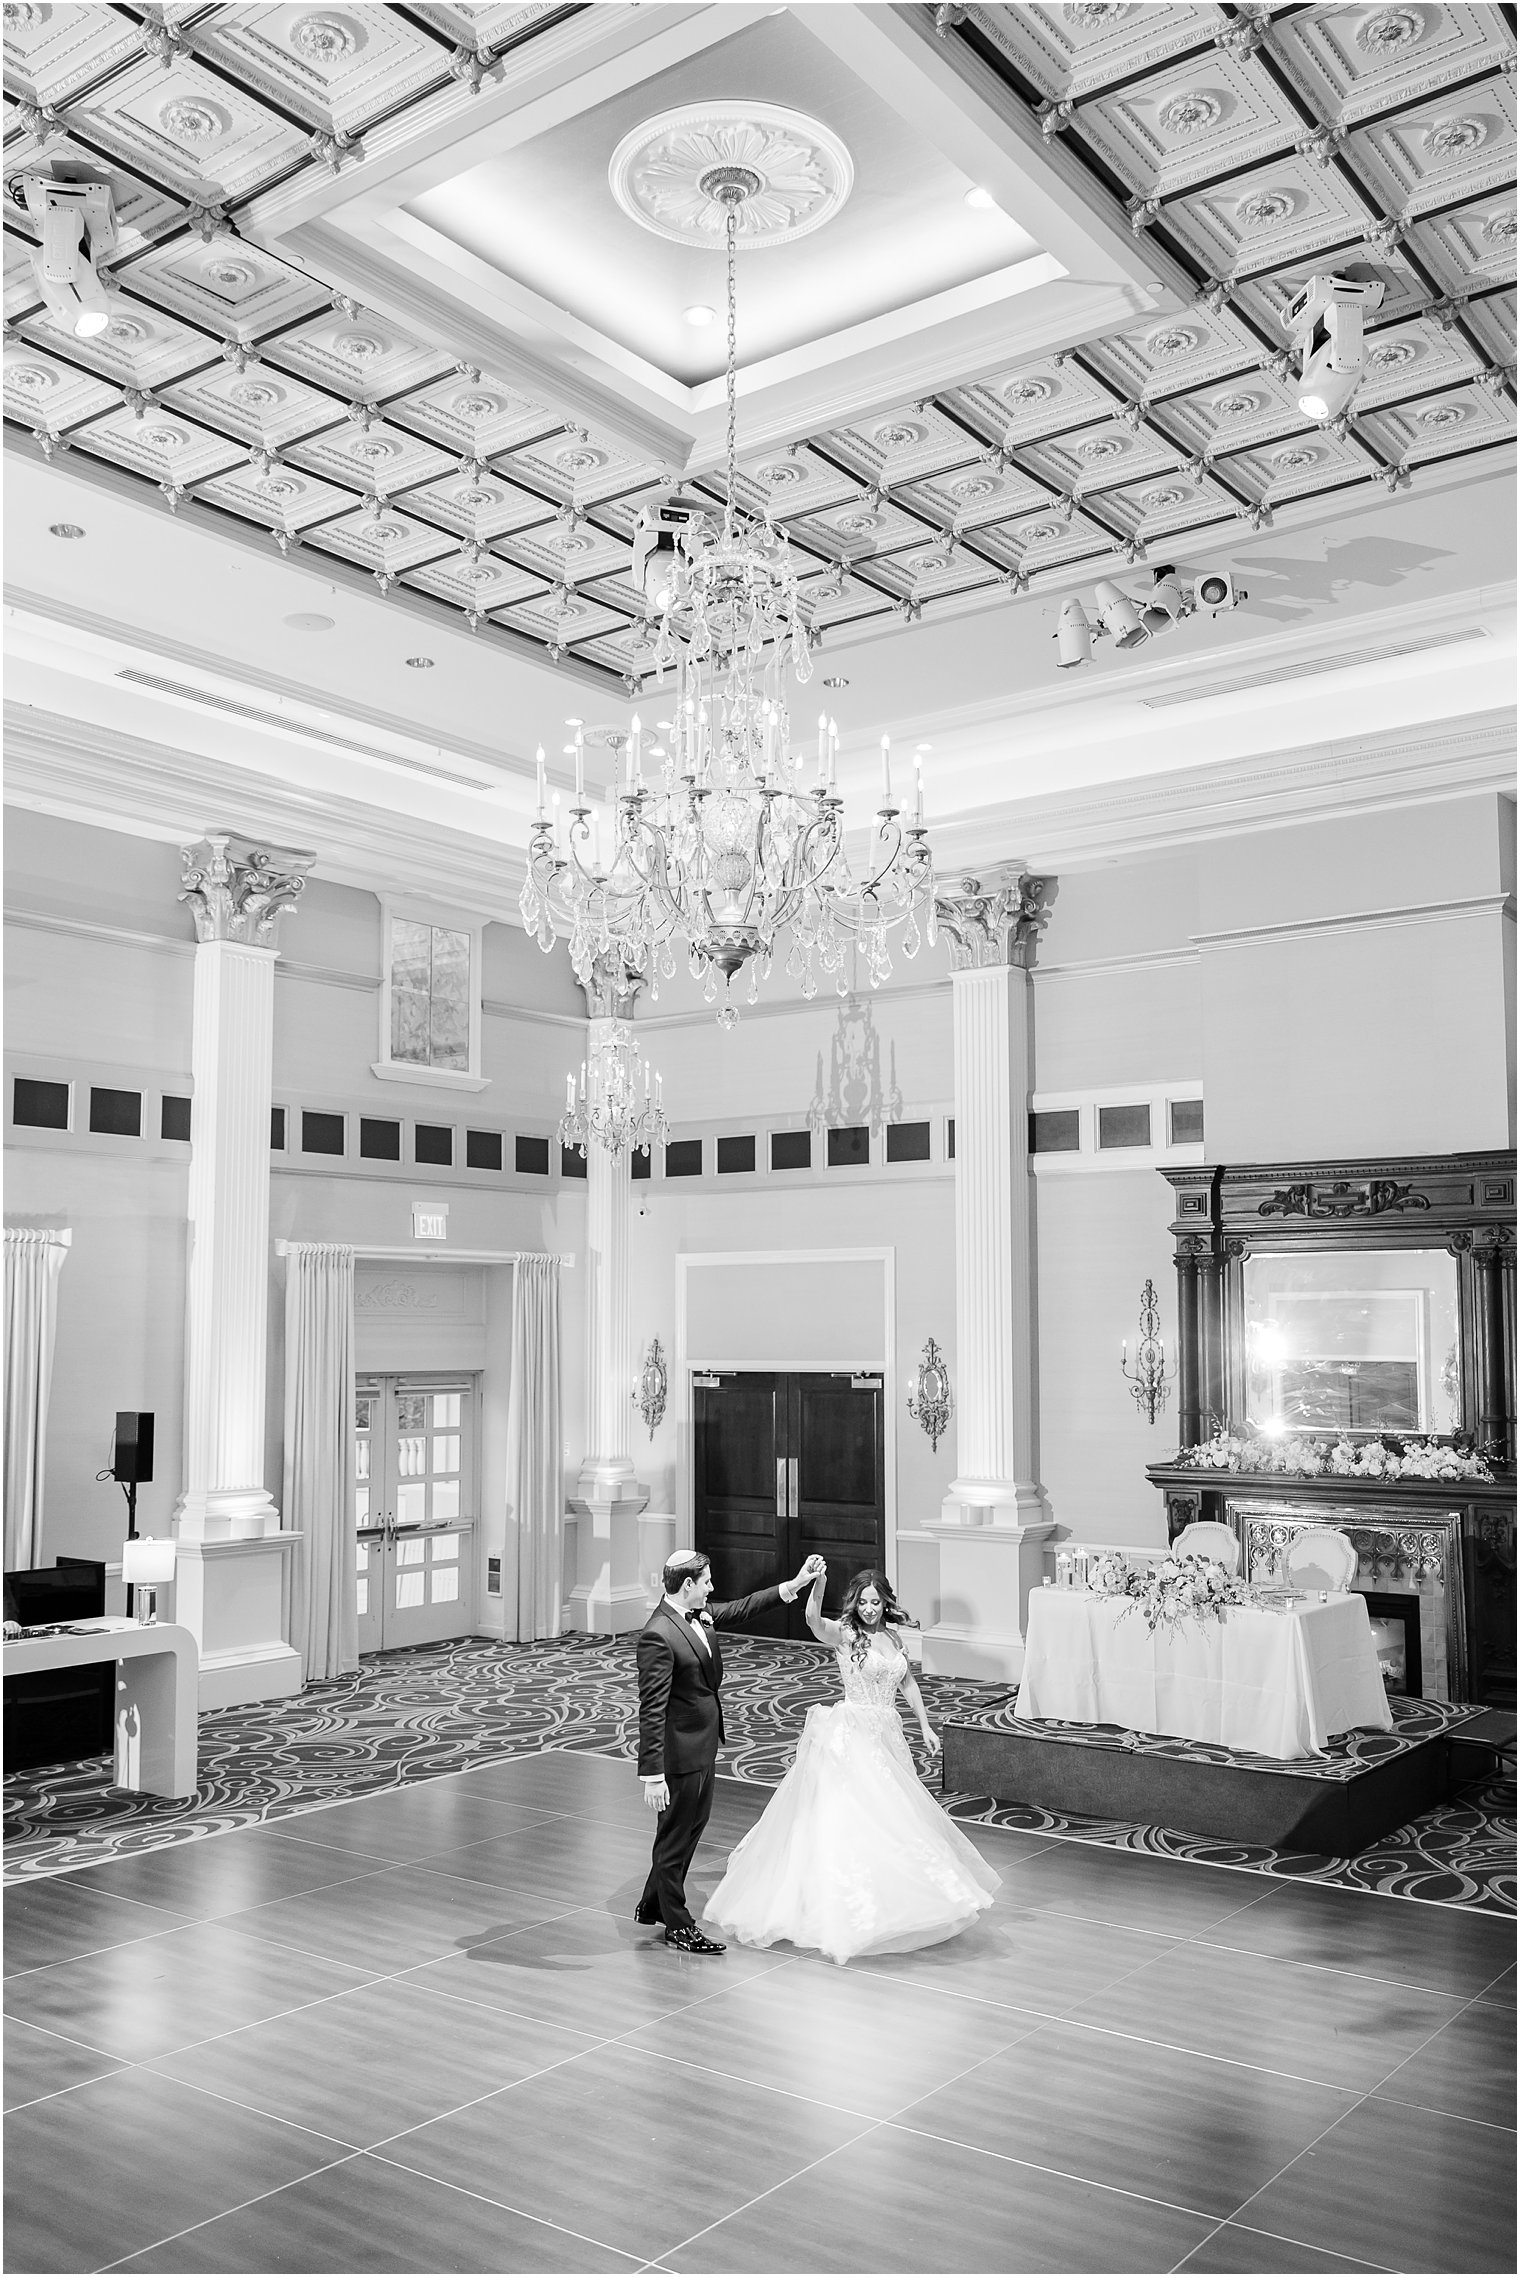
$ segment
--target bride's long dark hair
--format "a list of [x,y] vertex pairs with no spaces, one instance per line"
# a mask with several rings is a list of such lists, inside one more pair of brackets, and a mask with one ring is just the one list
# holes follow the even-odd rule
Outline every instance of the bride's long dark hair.
[[852,1658],[861,1663],[869,1651],[872,1631],[863,1626],[858,1613],[859,1601],[867,1589],[874,1589],[882,1605],[882,1630],[918,1627],[917,1621],[898,1604],[893,1586],[883,1572],[868,1568],[855,1572],[846,1585],[840,1609],[841,1629],[849,1641]]

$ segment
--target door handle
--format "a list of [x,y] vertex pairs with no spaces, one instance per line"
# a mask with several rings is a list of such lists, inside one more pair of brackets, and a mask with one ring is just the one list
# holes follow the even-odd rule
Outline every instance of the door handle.
[[789,1515],[788,1492],[788,1466],[785,1458],[776,1458],[776,1517],[784,1519]]
[[794,1519],[798,1516],[798,1479],[799,1459],[795,1457],[788,1459],[788,1516]]

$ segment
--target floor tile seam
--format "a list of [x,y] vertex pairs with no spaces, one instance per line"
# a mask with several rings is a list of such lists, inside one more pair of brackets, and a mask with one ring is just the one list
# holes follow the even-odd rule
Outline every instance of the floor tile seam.
[[1161,2038],[1149,2033],[1126,2030],[1090,2019],[1078,2013],[1051,2017],[1049,2021],[1107,2037],[1223,2065],[1235,2070],[1254,2073],[1292,2085],[1323,2088],[1360,2100],[1369,2090],[1313,2075],[1280,2070],[1275,2067]]
[[[1306,2245],[1309,2241],[1292,2238],[1285,2234],[1264,2229],[1257,2225],[1242,2223],[1232,2216],[1231,2225],[1251,2234],[1280,2243]],[[1359,2256],[1342,2256],[1354,2266],[1377,2273],[1377,2277],[1399,2277],[1399,2273],[1389,2265],[1367,2262]],[[1311,2250],[1330,2252],[1330,2248],[1312,2247]]]
[[136,1946],[157,1942],[160,1938],[203,1925],[194,1917],[174,1919],[165,1929],[149,1931],[140,1936],[129,1937],[98,1946],[93,1946],[48,1962],[41,1962],[31,1967],[9,1971],[0,1982],[0,1993],[6,1987],[44,1974],[53,1969],[62,1968]]
[[[1254,2226],[1241,2218],[1247,2209],[1295,2167],[1312,2156],[1331,2133],[1360,2111],[1371,2098],[1371,2090],[1357,2095],[1349,2109],[1341,2113],[1252,2192],[1230,2219],[1248,2229]],[[1328,2252],[1333,2250],[1313,2238],[1295,2237],[1288,2232],[1261,2231],[1263,2235],[1280,2238],[1313,2251]]]
[[104,2056],[114,2063],[131,2063],[135,2060],[112,2057],[109,2051],[98,2048],[93,2042],[80,2040],[58,2029],[56,2025],[40,2023],[29,2017],[7,2015],[4,2020],[8,2024],[20,2024],[58,2041],[65,2046],[82,2048],[86,2053]]
[[[898,2112],[884,2123],[927,2143],[954,2147],[1032,2173],[1048,2175],[1136,2203],[1185,2214],[1206,2223],[1218,2220],[1213,2210],[1159,2197],[1037,2160],[1025,2159],[950,2135],[944,2135],[913,2125]],[[948,2088],[981,2066],[974,2066],[943,2084]],[[911,2113],[917,2104],[903,2106],[903,2112]],[[1234,2217],[1227,2215],[1221,2219],[1228,2221]],[[934,2095],[945,2091],[935,2088]]]
[[102,2079],[117,2077],[123,2070],[147,2068],[123,2059],[107,2058],[108,2069],[69,2081],[66,2085],[6,2106],[3,2116],[6,2125],[21,2113],[71,2093],[75,2089],[95,2084]]
[[[330,2003],[386,1980],[375,1977],[362,1977],[354,1982],[285,2008],[279,2008],[264,2016],[257,2016],[227,2025],[220,2031],[158,2051],[148,2056],[132,2056],[116,2059],[125,2067],[145,2069],[168,2058],[189,2052]],[[324,1958],[301,1952],[302,1959]],[[21,2017],[13,2020],[31,2024],[32,2018]],[[276,1947],[276,1951],[296,1951],[300,1949]]]
[[356,2151],[346,2151],[343,2156],[328,2161],[307,2173],[253,2194],[248,2198],[140,2246],[112,2261],[95,2266],[96,2277],[101,2277],[146,2253],[150,2253],[183,2237],[188,2237],[218,2221],[229,2218],[299,2185],[351,2162],[363,2153]]
[[1261,1952],[1253,1948],[1233,1946],[1208,1936],[1198,1936],[1184,1941],[1209,1951],[1266,1963],[1274,1969],[1291,1968],[1319,1975],[1339,1976],[1359,1983],[1384,1985],[1395,1989],[1425,1993],[1458,2001],[1466,2005],[1480,1996],[1478,1992],[1456,1991],[1396,1975],[1383,1975],[1371,1969],[1342,1967],[1335,1963],[1294,1959],[1289,1956]]
[[[236,2111],[246,2118],[261,2118],[293,2133],[309,2136],[317,2142],[329,2145],[344,2157],[360,2152],[365,2147],[302,2121],[291,2119],[246,2102],[237,2096],[201,2082],[184,2080],[173,2073],[156,2069],[169,2057],[157,2056],[139,2061],[130,2067],[186,2092]],[[341,2158],[326,2163],[341,2163]]]
[[738,2084],[767,2095],[774,2095],[809,2108],[826,2111],[844,2118],[861,2120],[870,2128],[885,2122],[881,2114],[867,2111],[793,2088],[778,2087],[740,2072],[726,2070],[721,2064],[676,2054],[668,2050],[636,2045],[636,2035],[653,2027],[642,2024],[602,2045],[608,2047],[625,2046],[630,2053],[673,2066],[696,2071],[706,2076]]
[[1396,2076],[1395,2072],[1368,2093],[1367,2101],[1397,2104],[1401,2109],[1418,2110],[1428,2116],[1446,2119],[1456,2124],[1480,2127],[1495,2134],[1516,2137],[1516,2126],[1477,2117],[1469,2113],[1451,2110],[1441,2105],[1420,2101],[1411,2096],[1400,2096],[1390,2092],[1391,2082]]
[[[409,2165],[406,2160],[383,2148],[373,2147],[361,2154],[407,2175],[419,2178],[499,2211],[509,2213],[536,2225],[617,2256],[636,2268],[639,2264],[639,2254],[588,2233],[572,2230],[540,2213],[534,2213],[512,2201],[437,2174],[428,2168]],[[388,2140],[404,2143],[404,2134]]]
[[[366,1971],[363,1982],[376,1982],[407,1973],[410,1968],[424,1967],[488,1945],[507,1942],[513,1937],[549,1926],[587,1908],[574,1905],[557,1914],[547,1914],[490,1938],[481,1939],[475,1946],[461,1947],[455,1943],[418,1961],[402,1963],[397,1969]],[[349,1965],[333,1961],[331,1956],[311,1948],[258,1932],[235,1929],[235,1924],[246,1919],[248,1913],[263,1910],[262,1906],[248,1909],[242,1914],[218,1918],[218,1925],[230,1928],[256,1945],[281,1951],[298,1953],[304,1958],[339,1967]],[[470,1883],[469,1888],[487,1890],[496,1885]],[[268,1903],[285,1903],[289,1900],[275,1900]]]
[[780,2191],[793,2185],[837,2155],[841,2149],[856,2151],[872,2136],[880,2131],[889,2122],[877,2121],[869,2124],[848,2142],[821,2154],[752,2196],[717,2219],[704,2225],[664,2251],[671,2261],[675,2256],[757,2206]]
[[[1375,2084],[1366,2091],[1368,2098],[1376,2098],[1427,2048],[1462,2017],[1481,2004],[1478,1996],[1474,1995],[1466,2001],[1456,2014],[1430,2032]],[[1466,2114],[1440,2112],[1438,2107],[1411,2103],[1397,2096],[1390,2096],[1384,2099],[1400,2103],[1403,2108],[1427,2109],[1436,2114],[1478,2125],[1492,2125],[1496,2123],[1477,2120],[1467,2120]],[[1499,2132],[1514,2133],[1515,2128],[1499,2128]]]

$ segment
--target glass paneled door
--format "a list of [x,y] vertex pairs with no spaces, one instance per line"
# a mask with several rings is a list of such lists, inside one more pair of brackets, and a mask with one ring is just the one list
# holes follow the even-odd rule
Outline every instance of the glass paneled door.
[[356,1385],[356,1543],[359,1651],[387,1650],[471,1633],[474,1620],[474,1502],[476,1389],[471,1377],[397,1375],[360,1378]]

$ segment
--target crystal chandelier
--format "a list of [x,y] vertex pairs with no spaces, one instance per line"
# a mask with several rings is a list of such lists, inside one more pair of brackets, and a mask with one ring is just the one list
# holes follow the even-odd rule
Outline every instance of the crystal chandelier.
[[586,1153],[592,1140],[618,1159],[631,1148],[650,1150],[665,1143],[669,1127],[662,1103],[662,1079],[643,1061],[626,1020],[604,1022],[604,1032],[593,1043],[588,1059],[582,1062],[578,1087],[573,1073],[566,1076],[566,1106],[557,1130],[560,1146]]
[[935,939],[933,872],[918,775],[911,814],[893,800],[890,739],[882,737],[881,802],[863,845],[847,850],[834,724],[820,716],[815,746],[805,754],[794,737],[784,689],[789,672],[801,684],[811,675],[810,636],[785,535],[741,515],[736,504],[736,232],[738,211],[763,185],[747,167],[721,164],[701,177],[702,192],[724,209],[727,264],[727,481],[721,522],[702,500],[673,500],[645,515],[640,534],[654,662],[661,687],[673,675],[673,713],[649,748],[635,716],[608,797],[612,827],[606,857],[585,791],[583,733],[576,725],[574,801],[565,833],[547,808],[543,750],[521,907],[525,927],[548,952],[558,929],[568,932],[573,969],[584,983],[597,955],[617,954],[636,975],[672,977],[678,945],[714,1003],[724,1029],[736,1023],[732,979],[748,965],[750,1003],[784,941],[787,971],[811,999],[821,971],[846,995],[845,955],[854,946],[874,987],[890,974],[889,933],[901,926],[904,955]]

